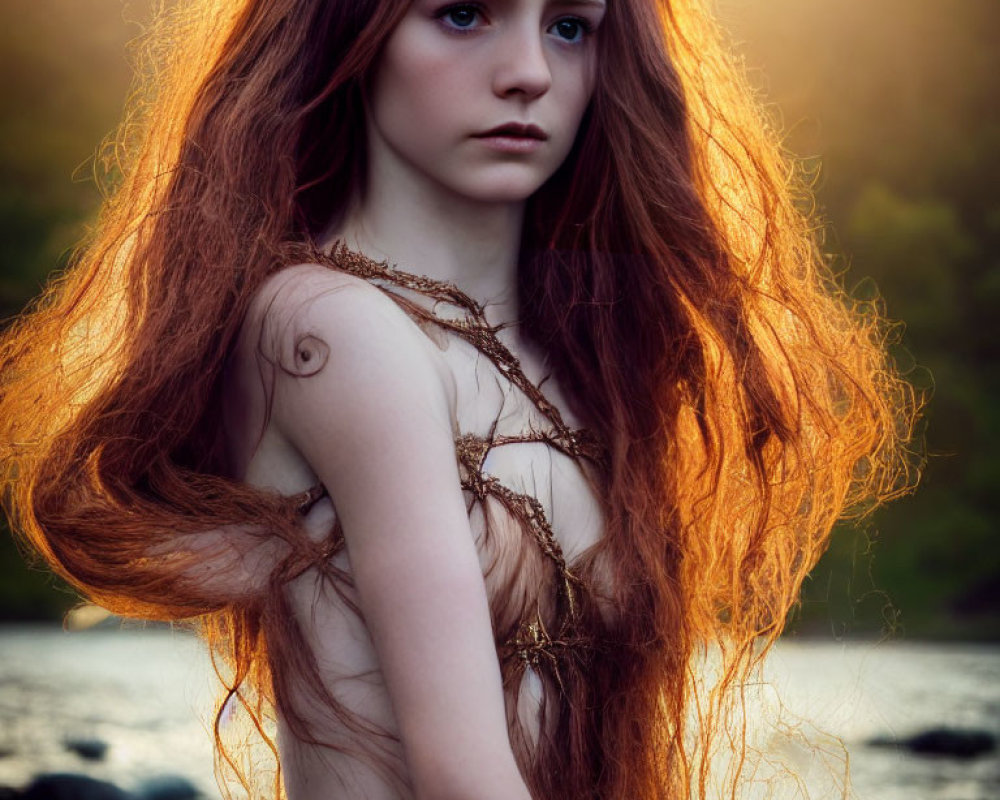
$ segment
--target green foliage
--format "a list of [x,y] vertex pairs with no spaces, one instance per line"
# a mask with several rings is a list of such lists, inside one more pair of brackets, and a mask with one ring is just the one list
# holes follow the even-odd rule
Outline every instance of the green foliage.
[[43,621],[63,618],[68,610],[80,602],[78,595],[62,581],[34,562],[30,555],[21,552],[4,526],[0,525],[0,596],[0,622],[19,621]]
[[149,17],[148,1],[122,4],[121,0],[34,0],[30,3],[0,4],[0,73],[12,77],[0,83],[0,319],[10,316],[36,294],[49,271],[63,264],[68,251],[82,236],[85,223],[94,216],[101,196],[94,182],[93,156],[102,140],[115,129],[132,74],[125,58],[126,42],[140,32],[139,20]]
[[898,362],[917,365],[909,377],[931,394],[924,422],[927,467],[917,494],[877,513],[868,530],[837,530],[830,549],[807,584],[795,624],[801,631],[832,630],[840,634],[896,632],[911,636],[1000,638],[1000,503],[995,487],[1000,485],[1000,349],[996,316],[1000,303],[1000,211],[995,194],[1000,171],[1000,107],[995,76],[1000,73],[1000,55],[992,36],[1000,27],[1000,6],[993,0],[958,0],[947,5],[927,0],[849,0],[773,0],[721,2],[728,25],[742,45],[751,76],[780,111],[791,152],[822,159],[815,195],[829,225],[827,238],[848,266],[844,283],[869,297],[874,284],[890,315],[905,324]]
[[889,314],[905,321],[910,340],[918,344],[932,345],[941,334],[953,338],[961,315],[960,283],[964,264],[976,251],[975,241],[964,231],[955,208],[940,199],[909,200],[898,195],[882,183],[872,182],[862,187],[848,215],[845,230],[845,240],[857,263],[877,266],[879,277],[878,284],[884,296],[890,299]]

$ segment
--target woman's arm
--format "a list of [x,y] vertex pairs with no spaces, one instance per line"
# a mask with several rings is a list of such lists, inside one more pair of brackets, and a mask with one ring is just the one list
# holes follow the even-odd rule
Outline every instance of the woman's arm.
[[271,423],[302,453],[331,494],[342,526],[363,616],[374,644],[391,701],[417,798],[508,799],[530,798],[516,765],[509,741],[500,674],[482,572],[468,520],[456,464],[449,397],[443,373],[426,340],[394,303],[368,284],[324,269],[305,266],[284,273],[296,286],[286,283],[270,309],[264,340],[277,348],[274,357],[287,363],[304,341],[325,343],[322,370],[305,378],[278,370]]

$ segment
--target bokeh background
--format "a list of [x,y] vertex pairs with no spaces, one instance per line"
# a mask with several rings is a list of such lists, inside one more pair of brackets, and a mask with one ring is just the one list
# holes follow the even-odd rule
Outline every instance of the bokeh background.
[[[838,529],[829,553],[812,577],[790,629],[794,634],[984,640],[1000,638],[1000,344],[996,319],[1000,312],[1000,57],[1000,3],[995,0],[719,0],[719,13],[787,144],[812,182],[824,244],[847,288],[860,298],[881,294],[890,316],[903,322],[896,358],[914,383],[931,394],[923,430],[928,461],[919,491],[878,514],[864,527]],[[99,206],[100,194],[93,175],[104,167],[93,155],[117,122],[132,78],[127,43],[140,33],[151,12],[151,0],[0,0],[0,319],[9,318],[37,293],[50,271],[60,268]],[[57,620],[77,599],[42,570],[26,568],[6,530],[0,532],[0,620]]]

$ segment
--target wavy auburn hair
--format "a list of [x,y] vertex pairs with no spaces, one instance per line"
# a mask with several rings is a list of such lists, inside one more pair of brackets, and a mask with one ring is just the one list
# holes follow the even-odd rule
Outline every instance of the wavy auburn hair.
[[[719,737],[732,741],[733,696],[774,640],[838,518],[863,512],[911,487],[916,473],[908,447],[917,401],[887,361],[883,323],[875,308],[854,306],[837,287],[794,200],[804,194],[701,0],[611,0],[598,40],[600,70],[594,97],[570,158],[528,204],[519,278],[524,327],[544,348],[581,415],[610,451],[606,531],[628,654],[601,710],[598,772],[592,761],[567,759],[556,776],[533,775],[533,790],[547,797],[658,798],[708,795],[710,756]],[[0,339],[0,478],[14,531],[86,597],[118,614],[157,619],[195,619],[223,664],[229,696],[242,702],[261,735],[272,704],[288,710],[289,675],[318,676],[299,632],[288,629],[282,584],[323,554],[305,534],[293,500],[233,481],[226,461],[220,398],[226,362],[253,294],[285,261],[286,248],[316,236],[365,184],[366,157],[362,88],[384,43],[409,4],[385,0],[182,0],[161,15],[144,42],[146,58],[125,122],[105,153],[119,169],[98,222],[64,272]],[[235,531],[270,560],[267,580],[196,580],[206,549],[190,543],[209,529]],[[718,681],[706,687],[692,666],[701,647],[714,643],[722,655]],[[216,726],[219,757],[241,772],[235,754],[222,743]],[[727,779],[736,792],[740,757]]]

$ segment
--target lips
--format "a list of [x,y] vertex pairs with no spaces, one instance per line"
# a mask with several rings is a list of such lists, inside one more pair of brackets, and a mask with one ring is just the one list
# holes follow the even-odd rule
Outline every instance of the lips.
[[548,134],[542,129],[536,125],[527,125],[519,123],[507,123],[482,133],[475,134],[475,138],[484,138],[501,137],[514,138],[533,139],[544,141],[549,138]]

